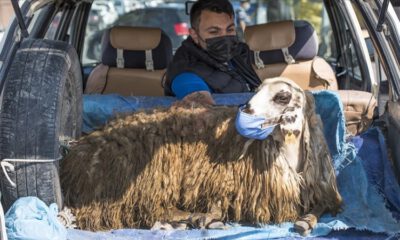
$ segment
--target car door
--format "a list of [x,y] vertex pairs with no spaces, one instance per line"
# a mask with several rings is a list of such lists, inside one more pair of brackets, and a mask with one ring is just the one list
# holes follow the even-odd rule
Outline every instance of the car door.
[[332,29],[335,33],[335,41],[336,45],[337,59],[334,65],[336,72],[338,83],[340,89],[350,89],[371,92],[377,97],[377,83],[372,70],[372,65],[369,56],[366,43],[363,38],[361,29],[355,13],[350,1],[344,0],[340,0],[338,1],[325,1],[328,6],[327,10],[332,22]]
[[[383,6],[383,2],[369,0],[361,1],[357,0],[354,5],[360,12],[364,20],[374,48],[377,57],[376,61],[377,69],[382,69],[382,73],[377,74],[380,85],[379,97],[381,98],[380,102],[385,104],[381,119],[384,120],[387,132],[387,143],[390,149],[393,162],[397,171],[397,175],[399,178],[400,160],[400,141],[398,140],[400,136],[400,104],[399,100],[400,94],[400,25],[399,20],[391,4],[389,3],[387,11],[382,11]],[[382,25],[378,26],[379,15],[382,15]],[[382,30],[378,31],[380,26]],[[394,3],[397,1],[391,1]],[[387,84],[384,84],[386,80]]]

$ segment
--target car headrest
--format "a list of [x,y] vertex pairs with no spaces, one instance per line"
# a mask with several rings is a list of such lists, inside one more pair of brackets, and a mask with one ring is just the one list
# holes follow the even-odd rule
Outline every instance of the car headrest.
[[275,22],[252,26],[247,27],[245,33],[245,38],[250,48],[254,53],[253,60],[257,67],[260,63],[267,64],[281,63],[285,62],[289,64],[301,60],[310,60],[317,56],[318,50],[318,37],[313,27],[309,22],[302,20],[298,20],[294,21],[289,21]]
[[246,42],[249,46],[251,50],[256,51],[266,51],[287,48],[293,44],[295,40],[295,32],[294,25],[292,21],[283,21],[281,22],[276,22],[257,25],[250,26],[246,27],[244,36]]
[[153,70],[165,69],[172,58],[172,44],[170,39],[160,28],[134,27],[119,26],[106,30],[103,36],[102,43],[102,63],[110,67],[125,68],[131,68]]

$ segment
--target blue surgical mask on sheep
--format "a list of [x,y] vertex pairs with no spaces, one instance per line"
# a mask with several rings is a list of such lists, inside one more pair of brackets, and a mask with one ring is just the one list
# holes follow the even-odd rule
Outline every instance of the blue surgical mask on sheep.
[[238,112],[235,123],[236,129],[239,133],[241,135],[247,138],[253,139],[264,140],[270,135],[278,124],[277,123],[276,119],[267,119],[266,117],[253,115],[246,113],[244,110],[246,106],[240,106]]

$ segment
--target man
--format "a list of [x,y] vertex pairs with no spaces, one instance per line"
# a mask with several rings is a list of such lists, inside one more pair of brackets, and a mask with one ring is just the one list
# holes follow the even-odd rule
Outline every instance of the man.
[[247,12],[250,8],[250,5],[249,0],[241,0],[240,3],[240,8],[237,9],[236,16],[237,20],[237,24],[241,29],[243,33],[246,27],[246,26],[251,24],[251,20],[247,13]]
[[190,13],[191,28],[189,31],[190,35],[176,52],[172,62],[168,67],[165,82],[165,93],[190,102],[194,101],[207,104],[215,104],[210,93],[228,93],[249,92],[255,90],[261,82],[255,72],[252,68],[250,58],[250,51],[247,45],[239,41],[236,34],[234,19],[234,11],[232,6],[228,0],[198,0],[192,7]]

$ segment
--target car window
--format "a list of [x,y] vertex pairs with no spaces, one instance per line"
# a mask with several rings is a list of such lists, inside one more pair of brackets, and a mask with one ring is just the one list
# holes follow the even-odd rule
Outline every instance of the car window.
[[178,3],[171,3],[168,1],[160,1],[146,5],[139,2],[135,5],[127,4],[120,0],[109,1],[105,9],[103,0],[95,0],[92,5],[87,25],[82,60],[82,65],[90,65],[100,62],[101,58],[101,40],[105,29],[115,26],[131,26],[154,27],[160,28],[168,35],[171,40],[174,51],[179,47],[182,41],[187,38],[189,31],[189,16],[186,15],[184,2]]
[[[389,99],[391,91],[389,90],[393,90],[392,95],[395,96],[396,94],[395,89],[390,89],[390,80],[391,75],[390,72],[385,72],[385,67],[384,69],[383,62],[385,61],[383,57],[387,59],[386,61],[390,64],[392,64],[394,69],[398,69],[399,63],[399,58],[395,54],[400,52],[399,43],[397,35],[394,29],[392,29],[388,23],[389,19],[386,19],[384,26],[383,37],[381,38],[377,38],[378,43],[376,42],[374,46],[372,39],[375,32],[375,26],[372,31],[367,25],[364,18],[362,17],[359,6],[357,4],[353,4],[353,8],[357,14],[356,15],[363,31],[364,38],[366,42],[372,65],[373,70],[379,85],[379,113],[382,114],[385,109],[386,103]],[[363,2],[369,11],[377,16],[380,14],[379,9],[375,2],[367,0]],[[383,50],[387,46],[386,48],[387,52],[383,54],[379,54],[379,48],[376,48],[377,43]],[[397,18],[397,16],[392,15],[392,17]],[[395,82],[394,78],[391,80]]]
[[[354,44],[355,44],[351,36],[349,28],[345,22],[345,26],[344,26],[346,30],[344,31],[343,36],[345,40],[344,52],[347,56],[345,59],[349,61],[344,64],[343,65],[349,79],[347,81],[343,81],[337,80],[339,81],[339,85],[342,83],[347,83],[345,82],[350,81],[349,85],[352,86],[352,89],[355,89],[355,86],[362,89],[363,79],[361,73],[360,65],[357,53],[356,52]],[[341,87],[346,89],[350,87],[349,86],[345,86],[345,84],[340,86]]]
[[137,23],[141,24],[143,23],[144,15],[144,11],[143,9],[134,10],[132,14],[127,14],[123,15],[116,21],[115,25],[122,26],[128,26],[132,24],[130,23]]
[[152,27],[150,26],[160,25],[160,22],[163,22],[165,19],[164,15],[166,11],[163,9],[150,9],[146,11],[144,15],[141,23],[138,24],[146,26]]
[[[158,27],[162,29],[171,39],[174,51],[178,48],[183,40],[187,38],[189,26],[189,16],[186,15],[184,1],[180,3],[169,3],[172,1],[159,1],[155,4],[147,5],[143,2],[139,2],[133,7],[121,7],[122,0],[110,0],[106,8],[103,0],[95,0],[92,5],[86,31],[85,42],[82,63],[86,65],[100,62],[101,54],[101,39],[105,29],[114,26],[135,26]],[[252,4],[248,12],[249,17],[252,24],[260,24],[268,22],[287,20],[307,20],[313,25],[319,37],[319,50],[318,55],[331,62],[336,62],[336,55],[335,42],[333,41],[331,25],[323,3],[323,1],[303,0],[281,1],[283,0],[260,0]],[[236,12],[239,7],[239,1],[231,1]],[[103,10],[113,8],[115,10]]]

